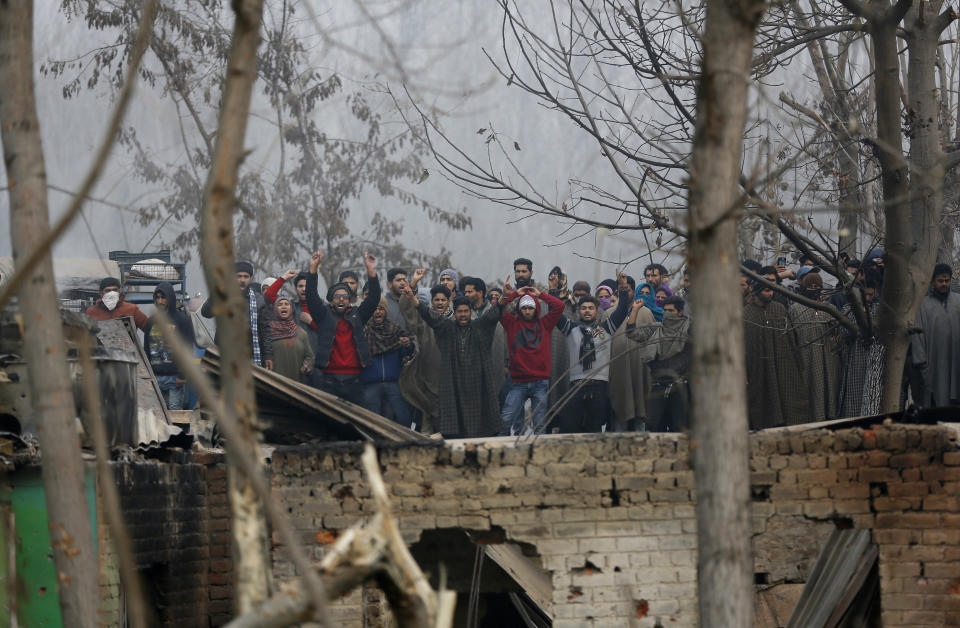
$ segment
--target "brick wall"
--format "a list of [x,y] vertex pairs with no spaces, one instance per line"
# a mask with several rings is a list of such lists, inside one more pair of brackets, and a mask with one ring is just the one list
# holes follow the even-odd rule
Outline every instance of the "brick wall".
[[[162,625],[174,625],[178,628],[217,626],[226,623],[231,616],[233,587],[229,509],[227,502],[225,466],[221,455],[192,455],[181,452],[171,452],[167,460],[139,460],[114,464],[125,521],[133,542],[138,567],[144,579],[145,587]],[[111,546],[103,512],[98,516],[101,544],[101,591],[104,602],[106,625],[114,625],[119,592],[115,552]]]
[[[544,436],[531,445],[498,438],[488,442],[381,447],[380,459],[405,538],[412,543],[431,529],[502,530],[507,540],[528,544],[552,579],[554,626],[696,626],[696,530],[689,451],[684,435],[597,435],[572,437]],[[960,458],[953,430],[943,427],[889,425],[878,429],[759,434],[752,437],[754,557],[758,581],[769,582],[804,582],[834,522],[871,529],[880,547],[883,626],[960,626]],[[272,484],[314,556],[319,558],[332,535],[370,513],[369,491],[361,477],[358,445],[277,449],[272,460]],[[364,596],[359,591],[338,603],[334,612],[339,625],[362,626]],[[293,576],[293,568],[276,549],[273,568],[279,580]]]

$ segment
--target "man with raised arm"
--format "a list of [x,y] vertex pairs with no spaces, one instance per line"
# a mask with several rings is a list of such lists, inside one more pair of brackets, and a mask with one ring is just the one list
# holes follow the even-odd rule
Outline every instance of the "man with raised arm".
[[556,328],[566,336],[569,351],[571,388],[577,389],[566,405],[562,416],[561,431],[565,433],[600,432],[603,425],[610,421],[610,404],[609,375],[611,355],[612,336],[627,317],[631,304],[629,288],[625,276],[617,271],[618,301],[616,309],[602,321],[597,299],[591,296],[584,297],[578,304],[578,320],[574,321],[563,315]]
[[318,250],[311,256],[309,270],[306,281],[306,298],[312,320],[317,326],[317,349],[315,353],[315,366],[320,373],[320,388],[358,405],[363,405],[364,396],[361,372],[371,359],[364,327],[373,314],[380,300],[381,291],[376,272],[375,257],[369,253],[364,254],[364,262],[367,273],[367,296],[358,307],[352,306],[355,296],[347,283],[338,282],[328,289],[326,304],[317,293],[318,279],[317,271],[324,254]]
[[[525,401],[530,398],[534,411],[532,427],[536,433],[542,429],[547,407],[547,398],[551,369],[551,341],[552,333],[564,312],[564,303],[559,299],[529,285],[519,289],[505,299],[501,323],[506,333],[506,344],[509,351],[510,382],[501,414],[506,436],[511,430],[518,435],[524,428],[523,414]],[[540,316],[537,299],[544,302],[549,308],[545,315]],[[519,298],[517,312],[512,312],[505,306]]]
[[[473,310],[469,299],[457,296],[453,301],[453,319],[449,318],[422,303],[417,302],[417,309],[424,322],[433,329],[443,365],[439,374],[439,416],[435,427],[445,438],[464,438],[491,436],[500,431],[502,425],[497,397],[498,387],[496,374],[490,348],[492,340],[503,310],[502,304],[492,304],[479,319],[471,320]],[[417,300],[416,294],[408,290],[406,297],[412,301]]]

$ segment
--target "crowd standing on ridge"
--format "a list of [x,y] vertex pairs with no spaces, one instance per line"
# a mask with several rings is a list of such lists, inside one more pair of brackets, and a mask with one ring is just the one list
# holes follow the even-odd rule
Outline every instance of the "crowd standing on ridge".
[[[696,318],[688,304],[690,277],[685,269],[671,289],[667,269],[658,263],[646,266],[641,284],[619,271],[593,288],[581,279],[569,286],[566,274],[557,266],[549,271],[546,286],[535,282],[532,260],[518,257],[512,264],[513,285],[490,286],[482,279],[443,269],[435,286],[423,285],[428,269],[389,269],[382,289],[373,255],[364,255],[362,272],[344,271],[321,299],[318,289],[322,253],[315,252],[304,272],[290,270],[258,286],[250,262],[236,263],[236,281],[248,304],[253,362],[293,380],[321,389],[419,431],[455,438],[549,432],[678,431],[689,428],[690,332]],[[827,288],[828,274],[801,256],[799,269],[788,268],[783,257],[773,266],[746,259],[742,265],[768,282],[741,276],[749,424],[754,429],[878,413],[884,353],[880,342],[850,332],[828,313],[810,306],[809,301],[828,302],[853,321],[854,315],[837,279]],[[952,268],[937,263],[918,314],[904,378],[904,392],[922,407],[960,404],[960,295],[951,291]],[[184,382],[154,321],[123,298],[121,281],[108,277],[100,283],[100,298],[86,313],[97,321],[130,316],[144,333],[144,348],[170,409],[185,408]],[[875,318],[883,286],[884,253],[873,248],[863,262],[845,257],[845,271],[854,278],[868,315]],[[195,343],[192,319],[177,308],[175,293],[169,283],[158,284],[153,299],[185,342]],[[206,319],[214,316],[210,300],[199,311]]]

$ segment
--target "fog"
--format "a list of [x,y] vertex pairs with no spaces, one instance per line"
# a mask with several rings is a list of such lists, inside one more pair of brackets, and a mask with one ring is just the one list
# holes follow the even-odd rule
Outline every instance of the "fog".
[[[309,38],[312,65],[323,73],[338,72],[347,86],[360,87],[376,81],[401,94],[403,77],[421,106],[434,113],[453,141],[476,158],[484,159],[484,138],[477,129],[495,127],[507,145],[521,148],[509,157],[539,190],[558,203],[570,195],[570,180],[583,179],[618,190],[622,186],[605,162],[595,141],[562,115],[545,109],[536,99],[497,75],[483,51],[502,59],[501,12],[490,0],[401,1],[394,0],[367,2],[364,7],[377,19],[367,19],[352,2],[325,3],[311,0],[315,21],[305,6],[298,11],[300,32]],[[463,273],[500,281],[512,271],[511,261],[520,255],[534,260],[534,277],[543,282],[550,267],[559,263],[571,280],[586,279],[592,283],[613,275],[615,265],[596,262],[592,257],[622,262],[644,256],[627,267],[626,272],[638,277],[647,261],[666,261],[676,269],[681,258],[658,252],[649,257],[641,234],[573,229],[553,218],[531,215],[472,197],[445,179],[429,157],[425,159],[431,175],[416,187],[416,194],[445,208],[467,207],[474,228],[457,233],[426,220],[421,212],[369,192],[354,207],[351,223],[365,225],[377,209],[406,222],[402,240],[407,247],[436,253],[443,246],[453,252],[454,267]],[[56,216],[70,201],[61,190],[75,190],[88,167],[112,107],[112,95],[104,84],[65,101],[61,93],[66,78],[53,79],[39,75],[41,63],[76,58],[114,39],[115,33],[90,31],[80,17],[69,20],[50,2],[37,2],[35,36],[38,104],[47,164],[52,215]],[[81,218],[55,247],[57,257],[106,257],[109,250],[148,251],[162,248],[194,224],[171,221],[162,226],[139,224],[136,206],[159,196],[161,190],[132,179],[131,155],[117,146]],[[152,153],[168,160],[184,159],[176,108],[159,91],[140,84],[126,119]],[[267,168],[276,155],[277,129],[262,121],[270,119],[268,104],[260,94],[254,100],[246,143],[250,151],[243,168]],[[316,123],[330,134],[350,132],[342,99],[332,99],[319,108]],[[527,19],[553,29],[548,2],[524,3]],[[188,269],[188,288],[193,294],[206,292],[195,251]],[[9,221],[7,196],[0,194],[0,220],[8,231]],[[283,268],[257,268],[257,277],[276,276]],[[391,104],[384,98],[380,107],[400,128],[400,117],[388,111]],[[0,255],[10,255],[10,236],[0,239]]]

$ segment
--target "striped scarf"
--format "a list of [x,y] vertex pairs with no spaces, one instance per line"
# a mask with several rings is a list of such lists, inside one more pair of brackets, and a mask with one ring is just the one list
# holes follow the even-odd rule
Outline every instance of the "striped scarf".
[[255,365],[262,366],[259,338],[258,311],[256,293],[249,287],[247,292],[248,300],[248,305],[253,353],[253,361]]

